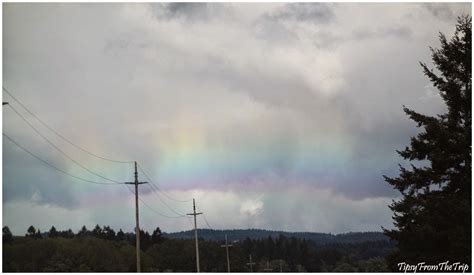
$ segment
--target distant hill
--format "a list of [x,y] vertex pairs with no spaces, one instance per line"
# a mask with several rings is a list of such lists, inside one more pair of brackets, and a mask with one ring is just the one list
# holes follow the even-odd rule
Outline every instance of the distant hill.
[[[314,241],[317,244],[352,243],[357,243],[369,241],[387,241],[390,239],[381,232],[355,232],[340,234],[319,233],[309,232],[295,232],[275,231],[259,229],[244,229],[222,230],[198,229],[198,237],[207,240],[224,240],[226,233],[229,241],[241,241],[247,238],[254,239],[264,239],[269,237],[276,238],[280,235],[291,238],[292,237],[300,239],[305,239]],[[184,231],[171,233],[163,233],[164,237],[172,239],[187,239],[194,238],[194,233],[193,229],[188,231]]]

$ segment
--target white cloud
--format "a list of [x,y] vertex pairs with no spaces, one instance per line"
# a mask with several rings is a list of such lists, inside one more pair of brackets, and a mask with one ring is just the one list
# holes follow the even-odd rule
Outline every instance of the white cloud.
[[[373,199],[353,200],[337,195],[326,189],[308,188],[299,184],[297,188],[291,187],[266,193],[242,191],[213,191],[191,190],[184,192],[175,192],[170,195],[186,198],[195,197],[198,211],[204,213],[206,220],[213,229],[258,228],[293,231],[332,232],[337,233],[352,231],[379,231],[382,226],[391,228],[390,211],[387,206],[390,200],[381,198]],[[83,198],[80,208],[70,210],[47,204],[38,204],[32,201],[16,201],[3,204],[3,224],[9,226],[15,235],[22,235],[31,224],[45,232],[53,225],[57,228],[78,230],[84,225],[91,230],[96,224],[109,225],[117,230],[134,231],[134,197],[130,192],[119,195],[106,195],[98,193]],[[192,229],[193,225],[188,218],[167,218],[159,215],[155,211],[170,216],[176,216],[154,194],[141,192],[141,197],[148,206],[140,203],[140,223],[142,228],[150,232],[159,226],[163,231],[170,232]],[[168,204],[178,213],[192,213],[192,203],[178,203],[165,199]],[[209,228],[202,216],[198,216],[198,227]],[[150,211],[149,206],[155,209]]]
[[[98,154],[119,159],[137,159],[163,187],[178,196],[194,195],[217,227],[271,227],[298,230],[335,231],[377,229],[377,224],[386,224],[390,215],[383,206],[387,197],[397,196],[384,181],[381,174],[396,174],[398,158],[394,151],[405,145],[416,131],[401,109],[403,105],[431,114],[443,111],[440,97],[425,98],[428,82],[418,66],[418,60],[430,62],[429,46],[438,47],[438,31],[452,35],[455,22],[451,14],[470,13],[470,4],[427,5],[412,3],[356,4],[350,3],[289,5],[283,3],[267,4],[146,4],[30,4],[8,3],[4,5],[4,45],[3,84],[36,113],[66,137]],[[83,222],[104,222],[123,226],[122,220],[108,215],[110,206],[88,208],[83,200],[95,192],[114,198],[127,195],[127,190],[103,189],[74,181],[47,169],[4,141],[4,205],[33,198],[42,204],[77,211]],[[95,178],[63,159],[6,109],[3,122],[5,132],[35,152],[73,174]],[[132,176],[132,167],[106,163],[82,154],[72,147],[65,150],[93,170],[118,180],[129,181]],[[315,190],[313,200],[304,193],[290,192],[295,188],[320,188],[325,195],[321,198]],[[189,226],[188,221],[166,221],[163,228],[173,230]],[[21,224],[13,219],[28,209],[8,207],[8,222]],[[144,225],[151,228],[157,224],[152,216],[144,212]],[[288,186],[289,192],[274,204],[282,186]],[[436,7],[449,7],[450,12],[442,12]],[[130,208],[112,204],[126,212]],[[167,210],[157,202],[156,207]]]
[[240,213],[246,215],[252,216],[256,216],[260,214],[262,211],[263,207],[263,203],[260,201],[258,201],[246,200],[242,202],[240,209]]

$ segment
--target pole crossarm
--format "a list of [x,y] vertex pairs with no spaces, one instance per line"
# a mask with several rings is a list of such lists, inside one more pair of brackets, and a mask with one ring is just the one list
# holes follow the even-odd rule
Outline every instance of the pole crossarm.
[[245,264],[250,266],[250,272],[253,272],[253,265],[257,264],[254,262],[252,262],[252,257],[253,256],[249,255],[249,262]]
[[266,266],[267,267],[263,269],[263,271],[267,272],[271,272],[274,270],[271,268],[270,267],[269,261],[267,261]]
[[185,215],[190,215],[195,216],[203,214],[202,212],[198,212],[194,213],[189,213]]
[[253,272],[253,265],[257,264],[256,263],[251,261],[251,257],[250,260],[250,262],[245,264],[250,266],[250,272]]
[[221,245],[221,247],[226,248],[226,252],[227,264],[228,273],[230,273],[230,264],[229,253],[228,248],[233,246],[232,244],[228,244],[227,233],[225,236],[225,244],[223,245]]

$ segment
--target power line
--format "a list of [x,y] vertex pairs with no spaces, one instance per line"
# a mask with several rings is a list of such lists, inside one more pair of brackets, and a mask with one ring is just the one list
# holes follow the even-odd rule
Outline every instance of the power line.
[[140,198],[138,199],[148,208],[152,211],[161,216],[167,218],[181,218],[186,217],[186,215],[174,216],[169,216],[161,213],[152,208]]
[[[13,140],[5,134],[3,135],[13,143],[29,154],[42,162],[60,172],[79,180],[99,184],[122,184],[122,182],[107,178],[87,168],[67,154],[46,137],[35,127],[20,113],[13,107],[9,104],[8,104],[13,111],[24,121],[41,137],[62,154],[77,165],[92,174],[114,183],[103,183],[89,180],[75,176],[64,171],[45,161]],[[15,97],[4,87],[1,88],[25,110],[45,127],[66,142],[80,150],[88,154],[103,160],[119,163],[132,163],[135,161],[120,161],[100,156],[91,152],[72,142],[59,133],[50,126],[31,111]],[[179,216],[171,216],[163,214],[153,208],[140,198],[138,198],[141,203],[154,213],[166,218],[178,218],[187,217],[186,215],[179,213],[172,208],[158,195],[152,187],[153,191],[169,209]],[[188,202],[192,200],[183,201],[175,199],[168,195],[163,191],[159,189],[156,185],[152,184],[158,191],[160,191],[170,199],[181,202]],[[147,178],[151,181],[151,180],[140,165],[140,169]],[[127,185],[128,190],[133,193]]]
[[[169,209],[176,214],[182,216],[186,216],[182,213],[180,213],[175,210],[166,203],[161,197],[158,192],[153,189],[153,186],[151,189],[152,191],[165,206]],[[152,186],[151,184],[150,186]]]
[[164,191],[157,186],[144,170],[140,165],[139,163],[138,165],[139,167],[142,172],[145,176],[150,182],[151,185],[155,187],[158,191],[165,195],[168,199],[178,202],[187,203],[192,201],[192,199],[184,200],[180,200],[173,197],[169,195]]
[[6,134],[2,133],[5,138],[6,138],[15,145],[22,150],[38,160],[50,167],[62,173],[78,180],[79,180],[90,183],[105,185],[115,185],[119,183],[105,183],[93,181],[76,176],[69,173],[63,170],[44,160],[40,157],[30,151],[15,141]]
[[193,224],[193,218],[189,216],[187,216],[187,219],[191,226],[192,229],[194,225]]
[[13,99],[24,109],[31,115],[37,119],[40,123],[51,131],[63,140],[76,148],[88,154],[100,159],[112,162],[119,163],[133,163],[133,161],[124,161],[116,160],[100,156],[91,152],[72,142],[59,133],[46,123],[42,120],[17,99],[4,87],[2,87],[5,92]]
[[165,206],[169,209],[176,214],[180,216],[186,216],[183,214],[178,212],[171,207],[163,200],[158,192],[161,190],[155,191],[156,186],[154,185],[152,181],[146,174],[140,165],[138,163],[138,166],[141,171],[149,181],[150,182],[150,186],[152,191]]
[[207,220],[207,219],[203,213],[203,217],[206,224],[209,228],[209,229],[214,230],[210,225],[208,221]]
[[[150,210],[160,216],[167,218],[179,218],[186,217],[186,215],[178,216],[169,216],[162,213],[153,208],[143,200],[143,199],[139,197],[140,198],[138,198],[141,203]],[[129,191],[133,194],[135,194],[130,188],[129,186],[126,186]]]
[[83,169],[92,174],[106,180],[116,183],[121,183],[117,181],[103,176],[91,170],[80,163],[71,157],[67,154],[61,149],[52,142],[46,137],[37,129],[20,113],[13,107],[9,104],[8,106],[24,121],[26,122],[28,126],[34,130],[38,135],[46,141],[54,148],[67,158]]
[[[99,156],[73,143],[56,131],[31,111],[15,97],[3,86],[3,90],[13,99],[24,109],[31,115],[39,121],[40,123],[66,142],[79,149],[93,156],[109,161],[120,163],[132,163],[135,161],[122,161],[114,160],[107,158]],[[68,155],[45,136],[33,125],[19,112],[15,108],[8,104],[12,109],[21,119],[27,123],[29,127],[33,129],[36,133],[67,158],[72,161],[79,166],[90,173],[106,180],[108,180],[116,184],[121,184],[122,182],[107,178],[101,175],[94,172],[81,164]],[[139,199],[146,207],[157,214],[167,218],[174,218],[185,217],[186,215],[177,212],[168,205],[159,197],[162,202],[172,211],[179,215],[178,217],[169,216],[161,213],[152,208],[145,202],[140,198]],[[145,176],[146,174],[142,167],[140,168]],[[159,190],[157,186],[153,185],[153,186]]]
[[[206,217],[204,213],[203,214],[203,218],[206,224],[210,230],[215,230],[210,226],[209,222],[208,222]],[[197,206],[196,206],[199,212],[200,211],[201,211],[199,207]]]

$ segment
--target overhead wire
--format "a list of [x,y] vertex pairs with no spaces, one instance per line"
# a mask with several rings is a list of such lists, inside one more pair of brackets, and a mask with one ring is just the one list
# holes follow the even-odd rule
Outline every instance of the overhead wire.
[[190,224],[191,228],[195,228],[194,227],[193,219],[189,216],[187,216],[187,219]]
[[161,216],[168,218],[181,218],[185,217],[185,215],[171,216],[166,215],[159,212],[155,209],[148,205],[144,200],[139,197],[139,200],[148,208],[152,211]]
[[181,216],[185,216],[186,215],[177,211],[173,208],[167,203],[166,202],[166,201],[161,198],[158,192],[154,190],[152,186],[154,185],[150,185],[151,187],[152,192],[153,192],[164,205],[174,213]]
[[207,220],[206,216],[203,214],[203,218],[205,222],[210,230],[214,230],[210,225],[208,221]]
[[36,134],[37,134],[47,142],[54,148],[58,151],[65,157],[83,169],[92,174],[103,179],[116,183],[120,182],[103,176],[91,170],[80,163],[76,160],[71,157],[61,149],[52,142],[46,137],[34,126],[20,113],[10,104],[7,105],[28,125],[28,126],[34,130]]
[[[100,184],[123,184],[123,183],[103,176],[89,169],[71,157],[47,138],[31,123],[18,111],[9,103],[9,107],[31,128],[41,137],[65,157],[73,162],[80,167],[92,174],[101,178],[113,182],[111,183],[105,183],[88,180],[71,174],[55,166],[36,155],[15,141],[4,133],[3,134],[5,137],[18,147],[35,158],[54,169],[60,172],[76,179],[91,183]],[[91,152],[72,142],[59,133],[50,126],[31,111],[15,97],[4,87],[2,87],[5,92],[27,112],[37,120],[44,126],[67,143],[84,152],[97,158],[112,162],[121,163],[132,163],[135,161],[120,161],[100,156]],[[141,166],[139,166],[141,171],[150,182],[150,186],[152,186],[152,190],[169,209],[179,216],[171,216],[163,214],[150,206],[142,199],[138,198],[142,204],[150,210],[159,215],[166,218],[177,218],[188,217],[184,214],[180,213],[176,211],[165,202],[153,188],[155,188],[170,199],[179,202],[188,202],[192,200],[179,200],[170,196],[156,186],[145,172]],[[125,187],[133,194],[135,193],[127,186]]]
[[200,210],[199,207],[197,207],[199,212],[201,212],[204,220],[206,224],[210,230],[214,230],[210,225],[205,215],[205,213]]
[[31,111],[15,97],[9,91],[9,90],[4,87],[2,87],[5,92],[15,101],[25,110],[32,116],[38,120],[41,124],[52,132],[66,142],[76,148],[90,155],[103,160],[111,162],[120,163],[133,163],[133,161],[129,160],[124,161],[107,158],[93,153],[74,143],[65,137],[55,130],[50,126]]
[[176,214],[181,216],[185,216],[185,214],[177,212],[176,210],[167,204],[165,200],[163,200],[158,192],[153,188],[157,188],[156,187],[150,177],[146,174],[141,166],[137,162],[137,165],[138,167],[148,180],[150,182],[148,182],[151,188],[150,188],[152,191],[165,206],[169,209]]
[[38,160],[45,164],[51,168],[56,170],[66,175],[76,179],[79,180],[90,183],[105,185],[115,185],[119,183],[109,183],[111,182],[106,183],[89,180],[84,178],[73,175],[57,167],[45,160],[33,153],[4,133],[2,133],[5,138],[6,138],[15,145],[19,148],[33,157]]
[[138,162],[138,167],[139,167],[141,171],[150,182],[150,184],[154,187],[165,196],[169,199],[174,201],[177,202],[185,203],[193,201],[191,200],[193,199],[181,200],[177,199],[169,195],[163,190],[158,187],[150,177],[144,170],[143,167],[142,168]]
[[[158,215],[167,218],[180,218],[185,217],[185,215],[177,216],[172,216],[166,215],[160,212],[153,208],[145,202],[142,198],[138,197],[139,201],[146,207],[153,212]],[[126,186],[129,191],[133,194],[135,194],[135,192],[128,186]]]

